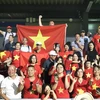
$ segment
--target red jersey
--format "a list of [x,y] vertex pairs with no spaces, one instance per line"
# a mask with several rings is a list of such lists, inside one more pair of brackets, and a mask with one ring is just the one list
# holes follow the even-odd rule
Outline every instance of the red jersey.
[[100,95],[98,95],[96,89],[99,88],[100,88],[100,79],[98,80],[97,81],[94,77],[93,80],[92,85],[89,85],[88,83],[88,92],[91,92],[94,98],[100,98]]
[[96,34],[95,34],[92,39],[93,43],[94,42],[96,49],[99,55],[100,53],[100,35]]
[[17,69],[20,65],[20,55],[21,51],[19,50],[14,50],[12,53],[12,64],[16,66]]
[[74,78],[75,74],[74,76],[76,69],[80,68],[79,67],[79,63],[72,63],[71,66],[72,75]]
[[30,86],[30,82],[29,78],[25,78],[24,81],[25,79],[24,90],[23,97],[26,98],[39,98],[39,94],[36,89],[36,84],[39,83],[37,84],[42,85],[42,83],[40,79],[39,78],[35,78],[34,82],[33,80],[32,88],[33,89],[29,90]]
[[65,59],[65,69],[67,70],[71,70],[71,65],[72,61],[71,61],[67,59],[66,61]]
[[[68,91],[65,87],[65,76],[59,78],[57,88],[56,87],[55,92],[57,96],[57,98],[69,98],[70,97]],[[55,83],[54,78],[54,76],[52,76],[51,80],[51,84],[54,84]]]
[[93,68],[92,67],[90,68],[86,68],[84,72],[84,76],[86,80],[89,80],[92,76],[93,78]]
[[72,97],[74,97],[79,94],[82,94],[87,91],[87,83],[88,81],[83,79],[82,83],[78,83],[80,82],[78,80],[74,85],[74,89],[73,92],[74,90]]

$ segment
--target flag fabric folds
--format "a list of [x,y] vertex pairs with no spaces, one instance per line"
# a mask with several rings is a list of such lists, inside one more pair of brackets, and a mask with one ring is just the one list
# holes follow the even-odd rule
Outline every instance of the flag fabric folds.
[[46,51],[49,51],[53,49],[54,42],[55,43],[60,43],[60,47],[63,48],[66,36],[66,26],[68,25],[64,24],[60,24],[62,25],[47,26],[31,26],[17,25],[17,32],[18,40],[20,43],[25,36],[28,40],[28,44],[34,49],[36,47],[36,43],[39,42],[43,43],[42,44],[42,48],[46,49]]

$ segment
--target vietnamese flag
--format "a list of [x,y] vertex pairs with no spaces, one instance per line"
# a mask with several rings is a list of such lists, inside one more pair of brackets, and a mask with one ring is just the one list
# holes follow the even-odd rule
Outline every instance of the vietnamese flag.
[[54,42],[55,43],[59,43],[62,49],[64,47],[64,43],[66,42],[65,38],[66,40],[66,29],[67,25],[65,24],[60,24],[62,25],[47,26],[29,26],[17,25],[17,31],[18,41],[21,42],[24,36],[25,37],[28,39],[28,44],[34,49],[36,47],[36,43],[39,42],[43,43],[42,44],[42,48],[46,50],[47,51],[49,51],[53,49]]

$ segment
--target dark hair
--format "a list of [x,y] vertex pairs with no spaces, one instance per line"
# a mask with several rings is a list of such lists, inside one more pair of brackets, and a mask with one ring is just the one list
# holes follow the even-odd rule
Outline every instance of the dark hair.
[[60,56],[56,58],[56,62],[60,59],[62,59],[62,63],[63,63],[63,59],[62,56]]
[[63,63],[59,63],[56,65],[56,70],[58,66],[58,65],[62,65],[64,70],[65,70],[65,65]]
[[65,47],[67,45],[69,48],[69,50],[72,50],[71,42],[69,41],[67,42],[66,43],[64,46]]
[[37,62],[37,56],[33,54],[29,57],[29,58],[28,62],[31,63],[32,63],[32,57],[35,56],[36,58],[36,64]]
[[20,42],[16,42],[15,45],[20,44],[21,47],[21,43]]
[[96,51],[94,42],[90,41],[88,44],[88,51],[90,51],[89,45],[92,43],[94,46],[93,52],[94,51]]
[[68,57],[73,57],[72,53],[71,55],[70,53],[67,57],[68,60],[70,58]]
[[28,65],[27,69],[31,67],[34,68],[34,66],[32,65]]
[[45,94],[45,89],[47,85],[48,87],[49,85],[50,89],[53,89],[51,88],[51,84],[43,84],[42,87],[42,93]]
[[77,76],[77,72],[81,69],[83,72],[83,78],[84,76],[84,72],[82,68],[77,68],[75,72],[75,77],[79,77]]

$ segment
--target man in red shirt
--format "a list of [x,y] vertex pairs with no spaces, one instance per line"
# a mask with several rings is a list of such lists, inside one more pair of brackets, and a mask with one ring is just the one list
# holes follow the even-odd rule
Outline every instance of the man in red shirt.
[[93,36],[92,40],[94,43],[97,51],[100,56],[100,25],[98,28],[98,32]]

